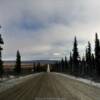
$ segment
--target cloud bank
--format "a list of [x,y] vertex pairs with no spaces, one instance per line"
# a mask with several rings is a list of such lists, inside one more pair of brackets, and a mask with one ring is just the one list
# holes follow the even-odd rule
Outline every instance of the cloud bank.
[[61,59],[59,58],[66,56],[64,55],[69,56],[69,53],[72,49],[73,42],[74,36],[77,36],[78,42],[78,46],[80,53],[81,51],[80,55],[83,55],[85,49],[87,45],[88,40],[89,42],[90,40],[93,45],[92,46],[93,49],[94,38],[95,32],[96,32],[100,33],[100,1],[98,0],[47,0],[8,0],[0,0],[0,24],[2,25],[2,29],[0,30],[3,36],[5,44],[3,47],[4,47],[3,55],[3,59],[15,59],[17,49],[18,50],[20,50],[22,57],[23,60],[40,59]]

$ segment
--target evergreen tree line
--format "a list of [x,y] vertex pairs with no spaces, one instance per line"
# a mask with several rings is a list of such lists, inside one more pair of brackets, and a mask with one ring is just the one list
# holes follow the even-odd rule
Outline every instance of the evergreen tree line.
[[62,60],[55,63],[52,68],[52,71],[67,73],[75,76],[88,77],[95,78],[100,77],[100,41],[98,37],[98,35],[96,32],[95,37],[95,45],[94,52],[93,54],[91,48],[91,44],[89,41],[85,52],[85,55],[82,57],[80,57],[78,50],[78,44],[77,39],[75,36],[74,40],[72,52],[70,52],[70,56],[68,61],[66,56],[64,60],[63,58]]
[[40,62],[35,63],[34,61],[33,64],[33,71],[34,73],[41,72],[46,72],[47,68],[47,64],[40,64]]

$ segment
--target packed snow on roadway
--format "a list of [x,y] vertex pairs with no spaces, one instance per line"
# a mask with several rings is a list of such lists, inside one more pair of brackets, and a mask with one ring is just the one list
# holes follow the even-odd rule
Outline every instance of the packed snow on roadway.
[[20,83],[25,81],[30,78],[35,76],[39,74],[29,74],[31,75],[22,76],[18,77],[10,76],[10,78],[6,78],[0,79],[0,92],[5,91],[5,90],[14,86]]
[[58,74],[67,78],[68,78],[82,82],[90,85],[95,86],[99,88],[100,88],[100,83],[95,82],[91,80],[80,78],[69,75],[60,73],[55,73]]

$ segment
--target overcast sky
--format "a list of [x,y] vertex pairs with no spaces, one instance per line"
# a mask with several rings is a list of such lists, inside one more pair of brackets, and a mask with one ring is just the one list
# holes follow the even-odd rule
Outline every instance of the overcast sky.
[[91,41],[93,47],[95,32],[96,32],[100,33],[100,0],[0,0],[0,23],[2,27],[2,29],[0,29],[0,33],[1,33],[5,43],[3,47],[4,48],[3,53],[3,59],[8,60],[14,60],[16,56],[16,51],[19,50],[22,56],[22,60],[44,59],[60,59],[60,57],[64,57],[65,55],[69,57],[69,53],[72,49],[73,42],[74,36],[77,36],[78,43],[78,47],[80,52],[80,55],[83,55],[88,41]]

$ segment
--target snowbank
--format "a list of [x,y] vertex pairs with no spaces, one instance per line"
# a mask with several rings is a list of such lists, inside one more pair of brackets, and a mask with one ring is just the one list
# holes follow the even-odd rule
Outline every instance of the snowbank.
[[23,82],[32,77],[34,77],[40,74],[41,73],[36,73],[38,74],[32,74],[25,76],[21,76],[17,78],[15,78],[13,77],[8,80],[7,78],[4,78],[2,82],[0,84],[0,92],[5,91],[5,90],[14,86],[22,82]]
[[57,74],[68,78],[82,82],[90,85],[95,86],[100,88],[100,83],[95,82],[91,80],[80,78],[75,77],[73,76],[60,73],[55,73]]

